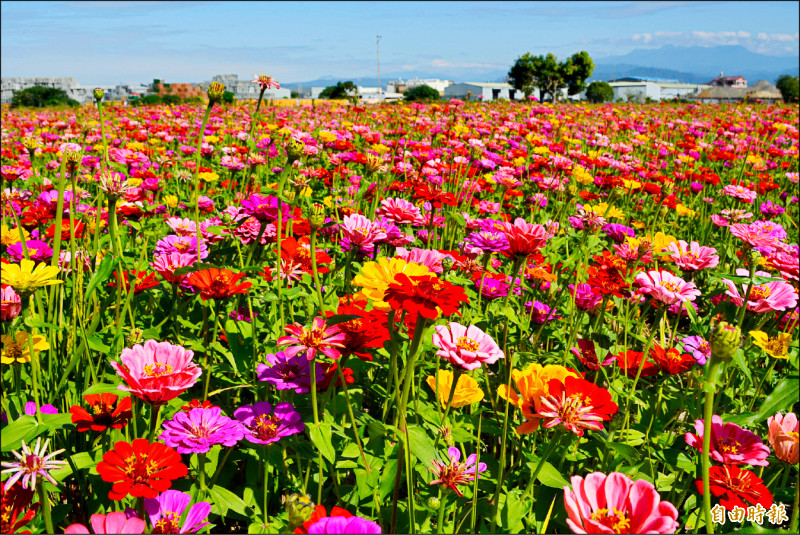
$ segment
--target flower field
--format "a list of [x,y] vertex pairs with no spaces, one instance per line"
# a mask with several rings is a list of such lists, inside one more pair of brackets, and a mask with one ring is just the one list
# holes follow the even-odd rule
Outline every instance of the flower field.
[[[363,106],[326,101],[289,107],[258,103],[223,105],[215,82],[207,105],[124,107],[105,102],[96,90],[96,106],[76,110],[2,109],[2,533],[790,533],[798,529],[798,107],[762,105],[592,105],[493,102]],[[264,90],[275,83],[264,75],[253,80]]]

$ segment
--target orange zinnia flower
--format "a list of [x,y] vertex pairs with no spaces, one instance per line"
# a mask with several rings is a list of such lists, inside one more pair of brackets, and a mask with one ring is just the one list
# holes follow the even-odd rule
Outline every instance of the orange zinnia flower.
[[247,282],[237,284],[239,280],[246,276],[244,273],[237,274],[227,269],[210,268],[193,273],[186,281],[199,292],[203,300],[214,299],[222,299],[238,293],[246,293],[253,283]]

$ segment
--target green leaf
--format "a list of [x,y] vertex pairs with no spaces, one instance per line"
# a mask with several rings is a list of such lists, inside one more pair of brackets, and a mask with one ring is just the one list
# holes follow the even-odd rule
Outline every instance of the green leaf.
[[[20,417],[2,430],[2,452],[8,452],[19,449],[23,440],[27,441],[36,436],[39,426],[35,418],[32,416],[25,415]],[[47,427],[41,426],[41,431],[44,431]]]
[[311,441],[314,445],[331,464],[335,463],[336,453],[332,443],[332,434],[331,425],[328,423],[321,423],[319,424],[308,424],[308,428]]
[[743,357],[743,351],[740,347],[733,355],[733,360],[737,365],[743,372],[747,378],[748,381],[751,385],[753,382],[751,374],[748,366]]
[[427,467],[431,465],[432,461],[436,458],[436,450],[433,443],[424,428],[417,425],[410,425],[408,429],[409,446],[411,451],[423,465]]
[[37,317],[29,317],[31,316],[25,318],[24,323],[26,326],[34,328],[43,329],[45,328],[59,330],[61,328],[54,324],[45,322]]
[[325,322],[327,326],[332,326],[361,318],[357,315],[335,315],[328,318]]
[[210,347],[217,351],[220,354],[224,356],[233,369],[235,374],[238,376],[238,368],[234,357],[230,350],[223,347],[218,341],[215,341],[210,344]]
[[94,274],[90,280],[84,295],[86,300],[90,298],[93,292],[98,285],[106,281],[113,271],[114,269],[114,260],[111,254],[103,257],[103,258]]
[[120,390],[118,388],[119,385],[113,384],[98,383],[91,386],[83,392],[83,395],[96,394],[110,393],[117,394],[120,398],[125,397],[130,395],[130,393],[126,391]]
[[634,447],[627,444],[622,444],[614,442],[604,442],[605,446],[610,449],[614,451],[630,462],[633,463],[637,461],[639,457],[638,451]]
[[94,335],[86,338],[87,344],[90,349],[106,354],[110,354],[111,350],[110,346],[105,345],[102,341],[102,338],[98,335]]
[[743,426],[751,425],[756,422],[763,421],[779,412],[787,412],[797,400],[800,393],[800,376],[792,375],[782,379],[778,385],[764,401],[761,406],[758,412],[747,418],[743,418],[741,414],[736,423]]
[[225,510],[230,509],[239,514],[247,517],[247,507],[241,498],[232,492],[218,485],[216,485],[208,490],[209,495],[212,499],[211,502]]
[[[549,462],[545,461],[537,477],[537,480],[544,485],[552,488],[561,489],[565,486],[569,486],[570,484],[556,468]],[[528,467],[532,470],[535,470],[539,460],[527,463]]]

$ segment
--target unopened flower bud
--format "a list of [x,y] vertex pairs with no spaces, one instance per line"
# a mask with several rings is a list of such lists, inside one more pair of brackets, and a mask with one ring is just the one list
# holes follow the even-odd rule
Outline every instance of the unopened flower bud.
[[126,337],[125,342],[127,348],[131,348],[136,345],[141,343],[144,339],[143,334],[143,330],[133,327],[129,333]]
[[452,447],[454,444],[451,428],[448,426],[441,426],[439,430],[446,445]]
[[316,230],[322,227],[325,221],[325,207],[320,204],[316,203],[311,206],[310,212],[308,217],[309,225],[312,230]]
[[452,268],[454,264],[454,262],[453,258],[449,256],[446,256],[442,258],[441,262],[443,270],[444,274],[445,273],[449,272]]
[[666,197],[672,194],[674,190],[674,183],[670,182],[665,182],[662,186],[661,190],[662,196]]
[[295,161],[300,159],[304,153],[305,144],[301,141],[296,139],[291,139],[288,144],[286,148],[287,155],[287,159],[289,163],[293,163]]
[[290,202],[290,203],[294,201],[296,197],[296,192],[292,190],[288,190],[283,193],[283,195],[286,201]]
[[76,151],[68,151],[63,155],[64,161],[65,159],[67,169],[72,173],[82,162],[82,158],[81,154]]
[[713,359],[721,361],[727,361],[734,355],[739,348],[741,343],[741,332],[739,328],[723,321],[712,327],[712,331],[710,335],[710,346]]
[[289,525],[288,532],[292,532],[297,527],[301,525],[309,519],[315,510],[315,505],[310,495],[304,495],[295,493],[283,498],[288,516]]
[[207,93],[210,103],[212,104],[221,100],[225,90],[225,85],[219,82],[212,82],[208,89]]
[[104,91],[103,89],[98,87],[99,88],[94,88],[93,93],[94,98],[98,101],[98,102],[102,100],[104,96]]
[[435,496],[432,496],[428,498],[427,503],[427,507],[432,510],[437,511],[440,507],[441,503],[439,498]]

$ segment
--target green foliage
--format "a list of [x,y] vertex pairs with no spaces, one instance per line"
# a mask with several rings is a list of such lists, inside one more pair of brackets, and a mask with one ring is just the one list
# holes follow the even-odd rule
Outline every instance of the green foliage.
[[134,101],[132,99],[131,103],[135,105],[143,106],[152,105],[157,105],[162,104],[163,101],[161,96],[154,94],[146,95]]
[[611,102],[614,97],[613,88],[607,83],[603,81],[595,81],[588,85],[586,93],[586,97],[589,102],[596,103]]
[[73,99],[69,98],[66,92],[62,89],[39,86],[33,86],[14,93],[11,105],[12,108],[25,107],[45,107],[65,105],[72,107],[76,107],[80,104]]
[[789,103],[793,102],[797,102],[800,97],[800,77],[796,76],[792,76],[785,74],[779,77],[776,82],[776,86],[779,90],[785,102]]
[[527,98],[535,88],[539,88],[543,101],[546,94],[553,100],[557,100],[559,92],[566,88],[571,96],[584,90],[586,80],[593,72],[594,64],[587,52],[583,51],[575,54],[563,62],[559,62],[556,56],[551,53],[539,56],[533,56],[529,53],[525,53],[517,59],[508,72],[508,80],[516,89],[524,92]]
[[176,95],[169,94],[164,96],[160,98],[162,98],[162,103],[168,105],[176,105],[181,103],[182,102],[182,98],[180,96]]
[[298,98],[299,96],[299,92],[297,91],[291,91],[290,94],[290,98]]
[[229,91],[225,91],[223,94],[222,99],[223,102],[228,104],[232,104],[235,100],[235,95],[234,93]]
[[339,82],[334,86],[328,86],[320,93],[319,98],[322,99],[348,99],[357,89],[352,81],[346,81],[344,82]]
[[433,88],[427,85],[421,85],[407,90],[404,94],[404,100],[412,102],[421,101],[433,101],[441,99],[439,93]]

